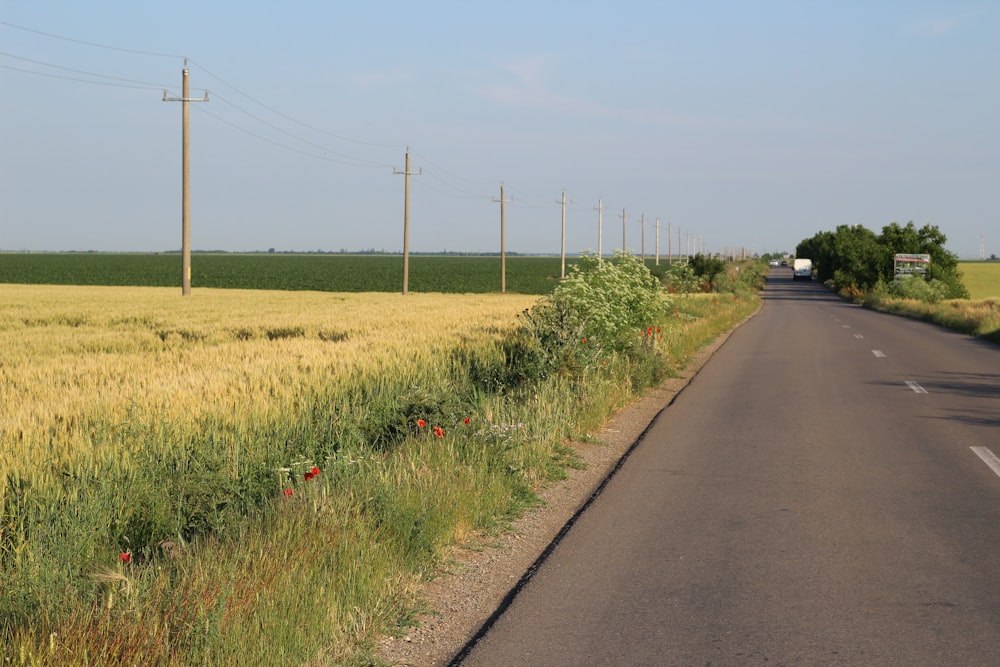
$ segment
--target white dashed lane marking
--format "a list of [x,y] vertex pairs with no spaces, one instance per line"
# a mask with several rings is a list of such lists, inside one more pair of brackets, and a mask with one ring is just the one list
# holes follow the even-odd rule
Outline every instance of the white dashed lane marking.
[[916,393],[921,394],[928,394],[927,390],[925,389],[915,381],[908,380],[904,382],[910,389]]
[[989,449],[985,447],[974,447],[976,446],[970,448],[994,473],[1000,476],[1000,457],[998,457]]

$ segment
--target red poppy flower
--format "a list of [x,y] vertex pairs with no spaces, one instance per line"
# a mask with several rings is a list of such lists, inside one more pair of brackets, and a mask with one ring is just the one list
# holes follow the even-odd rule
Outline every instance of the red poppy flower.
[[288,497],[292,497],[294,493],[293,489],[289,488],[287,488],[283,490],[283,492],[284,496]]
[[424,428],[426,425],[426,421],[423,419],[418,419],[417,422],[417,426],[420,428]]
[[583,338],[581,342],[584,344],[588,343],[588,339],[587,338]]
[[463,423],[467,425],[471,423],[471,419],[467,417],[465,419],[464,417]]
[[119,558],[120,562],[125,563],[130,563],[131,561],[131,554],[128,552],[121,552]]
[[310,472],[314,477],[319,475],[321,470],[317,468],[319,467],[313,467]]
[[314,475],[311,471],[307,471],[304,476],[305,481],[311,480],[314,476]]
[[443,429],[439,426],[434,426],[433,429],[434,435],[439,438],[443,438],[444,437],[444,433]]

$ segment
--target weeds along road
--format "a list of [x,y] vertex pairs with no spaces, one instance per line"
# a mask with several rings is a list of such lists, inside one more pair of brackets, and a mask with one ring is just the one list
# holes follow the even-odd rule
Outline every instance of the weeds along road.
[[997,665],[1000,658],[1000,459],[1000,349],[917,322],[875,313],[842,302],[819,285],[792,282],[790,271],[774,269],[771,274],[762,311],[734,334],[646,433],[642,442],[489,630],[454,661],[466,667],[482,665]]

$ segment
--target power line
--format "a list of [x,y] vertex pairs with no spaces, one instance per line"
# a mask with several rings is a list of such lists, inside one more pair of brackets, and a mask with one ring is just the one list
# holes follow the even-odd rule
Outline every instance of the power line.
[[420,157],[425,162],[451,177],[475,185],[488,185],[492,186],[494,182],[492,181],[483,181],[475,180],[459,176],[446,170],[427,158],[422,154],[414,151],[413,155]]
[[358,162],[360,166],[380,167],[384,168],[393,166],[385,163],[379,163],[339,152],[308,140],[291,133],[264,119],[234,104],[216,93],[215,97],[226,104],[255,120],[273,129],[278,132],[312,147],[338,156]]
[[[459,199],[471,201],[483,201],[489,199],[489,196],[470,195],[460,195],[438,188],[423,182],[418,185],[418,187],[435,192],[446,197],[453,199]],[[424,172],[425,175],[430,175],[430,172]]]
[[29,28],[4,21],[0,21],[0,25],[32,33],[59,40],[110,50],[154,57],[175,58],[179,59],[184,57],[179,55],[124,48],[93,42],[71,38]]
[[[121,47],[94,41],[83,40],[34,29],[0,20],[0,25],[49,38],[117,52],[154,57],[184,59],[230,90],[280,118],[309,130],[335,139],[360,145],[387,148],[398,148],[397,144],[383,143],[360,140],[334,133],[301,121],[272,107],[228,82],[199,63],[181,55]],[[384,168],[391,165],[342,153],[295,134],[245,109],[215,92],[214,97],[232,108],[277,132],[303,144],[318,152],[300,149],[272,139],[201,107],[196,107],[197,111],[254,138],[279,148],[311,158],[353,167]],[[87,79],[61,75],[4,65],[0,68],[41,76],[96,85],[142,89],[165,90],[171,86],[82,70],[1,52],[0,55],[29,63],[94,78]],[[420,154],[416,154],[425,162],[434,167],[428,174],[454,193],[445,192],[425,182],[421,186],[449,197],[482,200],[488,199],[489,195],[475,194],[456,185],[448,179],[476,185],[486,185],[490,182],[471,179],[449,171]],[[518,208],[546,208],[544,204],[533,205],[533,198],[519,197]],[[501,210],[504,203],[514,203],[501,195]],[[92,79],[107,79],[102,81]]]
[[399,145],[391,144],[377,143],[359,140],[340,135],[335,134],[326,130],[312,126],[279,111],[269,106],[237,88],[213,73],[197,62],[191,60],[190,63],[196,66],[210,76],[240,95],[271,112],[289,121],[311,130],[340,140],[363,145],[388,148],[399,148]]
[[40,76],[62,80],[111,87],[146,90],[157,90],[159,87],[119,84],[108,82],[97,81],[55,74],[35,71],[6,65],[0,65],[0,68]]
[[[304,123],[271,107],[237,88],[209,70],[204,66],[185,56],[118,47],[106,44],[73,38],[46,32],[6,22],[0,20],[0,25],[44,36],[50,38],[84,45],[97,48],[156,57],[182,58],[238,94],[271,112],[289,121],[315,132],[321,133],[336,139],[363,145],[390,148],[399,148],[399,145],[363,141],[340,135]],[[373,163],[369,166],[387,167],[391,165]],[[346,156],[346,157],[364,162],[368,161]],[[157,90],[167,86],[158,85]],[[329,152],[335,152],[328,149],[323,149]],[[93,76],[107,76],[95,74]],[[17,69],[8,67],[7,69]]]
[[465,199],[471,199],[480,200],[489,199],[491,195],[481,195],[472,193],[461,189],[449,183],[440,176],[430,171],[425,171],[424,173],[439,181],[449,188],[460,194],[449,193],[429,186],[425,186],[432,190],[448,196],[459,197]]
[[[85,70],[67,67],[29,58],[24,57],[5,52],[0,52],[0,56],[2,56],[38,65],[89,76],[121,81],[136,85],[126,87],[135,88],[147,88],[156,90],[169,87],[159,84],[92,72]],[[5,67],[9,69],[46,76],[53,76],[53,75],[42,72],[11,67]],[[93,82],[88,80],[65,77],[54,77],[57,78],[63,78],[71,80],[104,85],[114,85],[101,82]]]
[[375,163],[368,163],[350,162],[312,153],[272,140],[202,108],[203,107],[196,107],[197,112],[207,115],[231,127],[257,139],[288,151],[316,159],[338,164],[355,167],[374,168],[385,168],[386,165]]

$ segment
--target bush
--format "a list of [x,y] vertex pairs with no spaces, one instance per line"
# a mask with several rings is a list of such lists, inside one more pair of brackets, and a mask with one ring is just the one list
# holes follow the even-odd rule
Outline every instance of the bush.
[[929,303],[937,303],[948,297],[949,289],[945,283],[938,279],[924,280],[916,275],[893,282],[891,290],[892,295],[899,298],[912,299]]
[[698,291],[699,287],[699,278],[692,267],[686,263],[680,263],[672,266],[663,276],[661,280],[663,284],[670,293],[692,293]]
[[637,335],[660,322],[667,309],[668,301],[657,281],[643,263],[630,254],[618,252],[614,261],[606,261],[594,255],[583,255],[578,266],[572,267],[570,275],[546,299],[524,314],[524,325],[510,344],[523,352],[518,378],[542,377],[551,372],[575,371],[590,365],[601,352],[628,352],[635,344]]
[[717,281],[719,277],[725,275],[726,264],[722,259],[703,255],[699,253],[692,257],[689,264],[696,275],[699,276],[706,291],[714,291],[717,287]]

